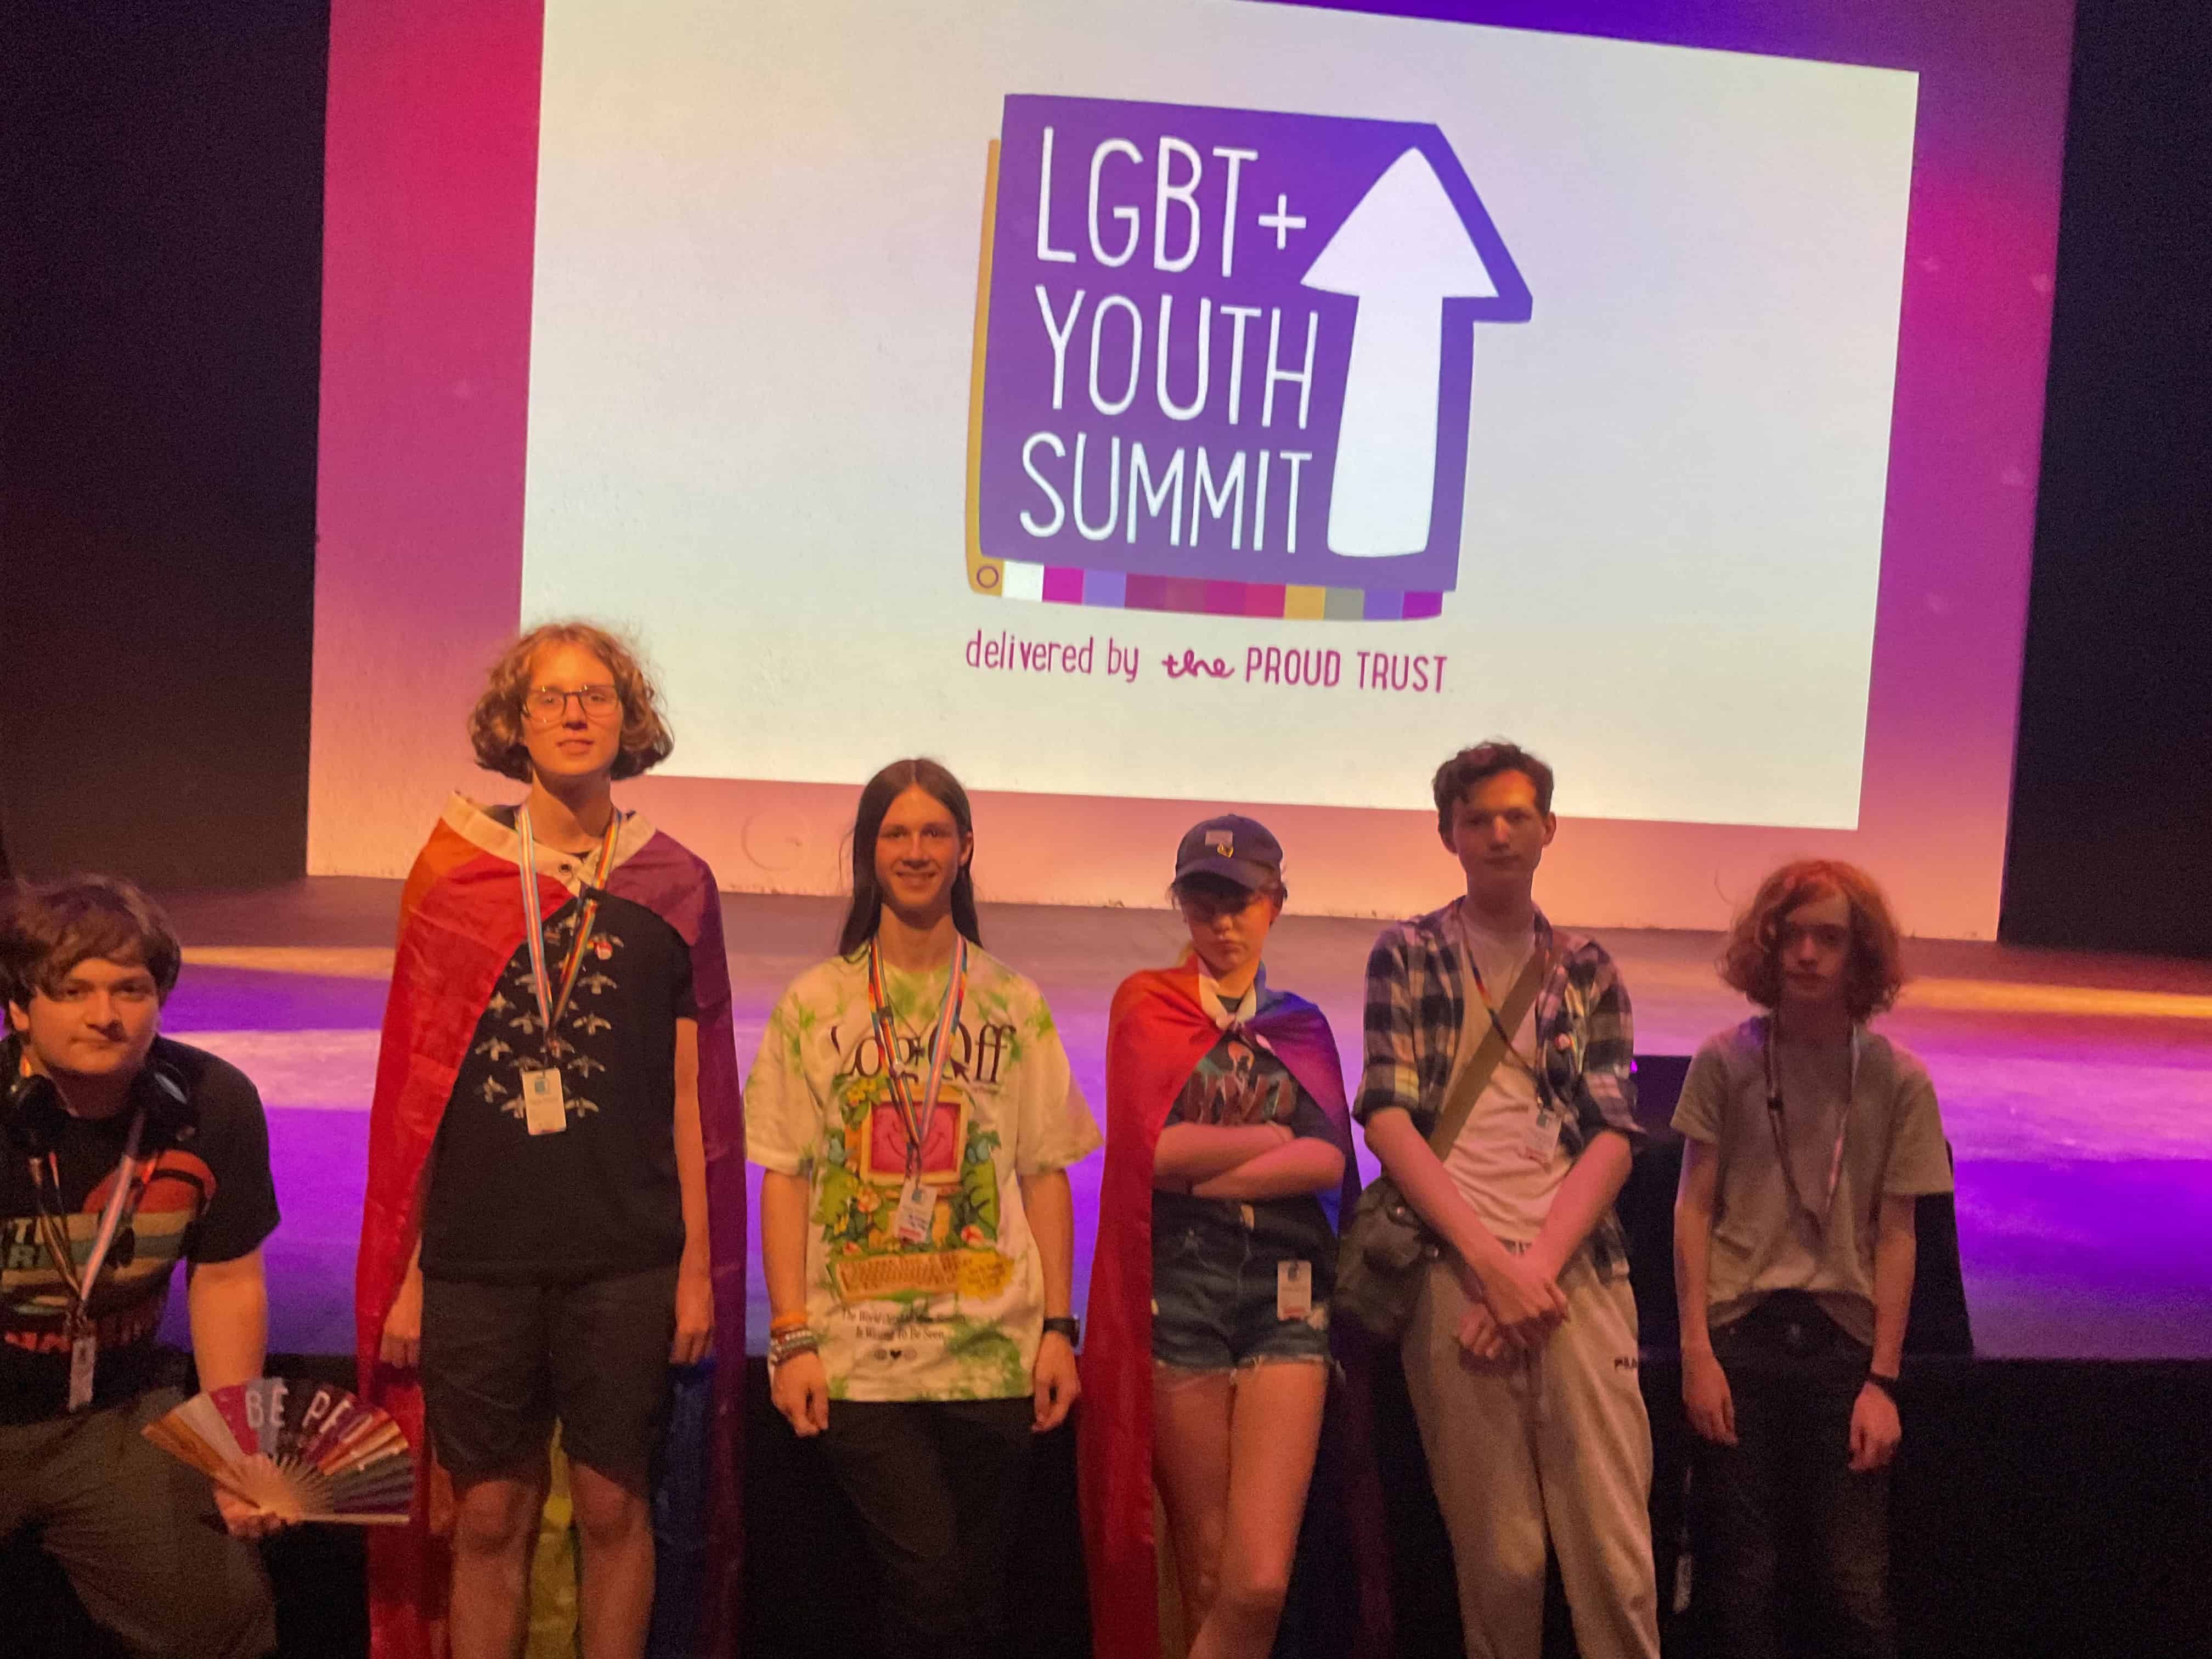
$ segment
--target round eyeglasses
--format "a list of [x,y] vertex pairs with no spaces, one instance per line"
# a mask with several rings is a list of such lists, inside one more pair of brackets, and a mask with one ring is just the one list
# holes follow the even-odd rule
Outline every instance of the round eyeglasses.
[[613,684],[599,684],[568,691],[552,687],[534,687],[522,696],[523,713],[532,726],[546,726],[559,723],[564,719],[569,700],[577,700],[586,720],[603,722],[618,716],[623,706],[620,694]]

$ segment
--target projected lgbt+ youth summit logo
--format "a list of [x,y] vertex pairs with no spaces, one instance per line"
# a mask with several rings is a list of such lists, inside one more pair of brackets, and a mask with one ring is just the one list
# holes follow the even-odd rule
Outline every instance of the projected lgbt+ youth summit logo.
[[1007,598],[1259,617],[1388,619],[1434,617],[1457,581],[1476,324],[1527,321],[1532,296],[1455,154],[1433,125],[1103,100],[1009,95],[987,186],[970,414],[967,565],[971,589]]

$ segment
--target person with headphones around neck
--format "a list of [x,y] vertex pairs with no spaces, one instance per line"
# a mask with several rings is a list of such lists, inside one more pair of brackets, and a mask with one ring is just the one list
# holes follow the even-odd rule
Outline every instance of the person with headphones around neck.
[[18,891],[0,923],[0,994],[5,998],[9,1036],[0,1048],[0,1540],[30,1528],[67,1573],[88,1613],[136,1654],[257,1659],[276,1645],[270,1584],[253,1543],[278,1522],[145,1440],[139,1431],[178,1403],[155,1340],[174,1266],[185,1262],[191,1340],[202,1389],[258,1378],[264,1361],[267,1302],[260,1247],[278,1223],[261,1100],[246,1075],[213,1054],[157,1036],[161,1011],[179,974],[181,949],[164,915],[135,885],[95,875]]

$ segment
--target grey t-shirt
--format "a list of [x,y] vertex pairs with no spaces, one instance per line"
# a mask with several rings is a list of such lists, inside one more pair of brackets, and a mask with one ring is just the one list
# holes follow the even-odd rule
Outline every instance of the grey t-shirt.
[[[1678,1133],[1716,1149],[1719,1161],[1708,1277],[1708,1319],[1716,1329],[1744,1315],[1765,1294],[1785,1289],[1811,1291],[1831,1317],[1863,1343],[1874,1338],[1874,1251],[1880,1200],[1951,1191],[1952,1174],[1935,1093],[1924,1067],[1911,1054],[1870,1030],[1859,1034],[1855,1088],[1845,1085],[1852,1072],[1839,1051],[1823,1057],[1784,1046],[1777,1054],[1785,1109],[1784,1139],[1804,1204],[1792,1197],[1769,1124],[1763,1014],[1708,1040],[1692,1060],[1672,1123]],[[1821,1205],[1838,1121],[1843,1119],[1843,1151],[1825,1226],[1807,1206]]]

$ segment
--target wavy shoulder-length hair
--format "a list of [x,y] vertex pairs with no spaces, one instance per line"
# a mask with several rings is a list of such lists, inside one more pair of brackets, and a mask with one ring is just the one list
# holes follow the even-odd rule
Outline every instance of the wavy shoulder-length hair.
[[[882,895],[876,874],[875,853],[881,826],[891,804],[909,787],[920,787],[949,811],[963,841],[972,835],[972,813],[967,793],[954,775],[941,763],[921,757],[895,761],[882,769],[862,787],[851,836],[851,898],[839,938],[838,954],[848,957],[875,935],[880,922]],[[981,945],[973,882],[972,855],[961,860],[951,892],[951,911],[955,927],[972,943]]]
[[673,738],[662,712],[659,692],[635,648],[623,637],[600,624],[574,618],[547,623],[522,635],[504,650],[489,671],[486,687],[469,716],[468,732],[479,766],[526,784],[534,776],[524,738],[523,699],[530,689],[535,659],[546,647],[564,644],[581,647],[606,663],[623,706],[620,750],[611,772],[617,781],[638,775],[665,761],[673,750]]
[[1862,1023],[1892,1006],[1905,981],[1899,931],[1881,889],[1863,869],[1841,860],[1803,860],[1785,865],[1767,876],[1731,928],[1719,963],[1721,978],[1758,1005],[1772,1010],[1781,1000],[1780,940],[1788,917],[1802,905],[1840,893],[1850,910],[1850,951],[1845,971],[1846,1006],[1852,1020]]

